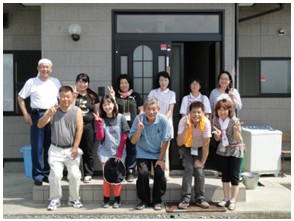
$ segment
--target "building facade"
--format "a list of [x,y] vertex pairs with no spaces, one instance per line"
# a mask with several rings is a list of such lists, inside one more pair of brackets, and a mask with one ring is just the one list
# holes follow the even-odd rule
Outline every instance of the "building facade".
[[[202,92],[209,96],[210,91],[215,88],[218,74],[222,70],[227,70],[233,75],[235,86],[240,92],[244,108],[237,114],[246,125],[268,125],[287,134],[291,134],[291,33],[291,4],[253,4],[249,5],[225,3],[213,4],[130,4],[12,4],[4,3],[3,8],[4,18],[3,37],[4,67],[4,92],[3,143],[4,161],[23,159],[19,149],[29,143],[29,126],[25,123],[17,103],[17,94],[27,79],[36,75],[36,68],[39,58],[44,57],[51,59],[53,63],[53,76],[57,77],[63,84],[73,84],[78,73],[87,73],[91,80],[90,87],[101,95],[107,93],[107,85],[115,85],[117,76],[122,73],[129,73],[134,81],[134,89],[146,97],[153,86],[158,71],[169,70],[172,80],[172,89],[177,93],[177,104],[174,112],[174,122],[178,122],[181,98],[188,93],[187,83],[191,75],[199,76],[205,83]],[[81,26],[80,40],[76,41],[72,39],[68,29],[72,23]],[[176,144],[171,146],[171,169],[178,169],[179,162]]]

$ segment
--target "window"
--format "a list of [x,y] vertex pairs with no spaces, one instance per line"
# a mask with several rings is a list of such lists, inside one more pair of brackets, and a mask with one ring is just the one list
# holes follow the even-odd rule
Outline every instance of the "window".
[[117,15],[116,22],[117,23],[116,28],[116,33],[202,33],[220,33],[220,14],[217,13],[213,14],[200,14],[178,14],[180,13],[166,14],[147,13],[145,14],[123,14]]
[[[18,105],[17,101],[17,97],[20,90],[21,90],[25,83],[29,78],[37,76],[37,64],[41,56],[41,51],[4,51],[3,54],[3,115],[6,116],[19,115],[23,115]],[[29,104],[30,102],[29,98],[25,100],[28,111],[30,108]]]
[[239,91],[242,96],[268,96],[283,97],[287,97],[291,95],[291,59],[253,58],[240,58],[240,65],[239,69],[240,73],[239,84]]
[[13,54],[4,54],[3,57],[3,85],[5,89],[3,91],[3,111],[10,111],[8,112],[14,111],[15,107],[14,98],[14,89],[13,91],[14,85],[14,80],[13,73],[14,75],[13,64]]
[[133,55],[133,60],[134,90],[138,92],[142,95],[144,99],[148,96],[148,94],[152,89],[153,59],[153,55],[152,51],[148,46],[144,45],[141,45],[136,48],[135,49]]

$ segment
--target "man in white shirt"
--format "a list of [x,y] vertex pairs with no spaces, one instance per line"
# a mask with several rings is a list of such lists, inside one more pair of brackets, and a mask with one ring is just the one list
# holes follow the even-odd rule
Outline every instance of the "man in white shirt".
[[[49,59],[43,58],[38,62],[38,66],[37,68],[38,72],[37,77],[31,78],[27,80],[24,86],[21,90],[18,95],[18,102],[26,123],[30,125],[30,138],[31,144],[32,166],[32,174],[35,185],[42,185],[42,181],[48,182],[48,177],[50,170],[48,162],[48,150],[51,143],[51,129],[49,124],[42,128],[41,129],[37,127],[37,122],[43,115],[46,110],[58,103],[58,92],[61,85],[58,79],[51,77],[52,69],[52,63]],[[32,110],[28,111],[25,104],[25,99],[30,97],[30,105],[31,109]]]

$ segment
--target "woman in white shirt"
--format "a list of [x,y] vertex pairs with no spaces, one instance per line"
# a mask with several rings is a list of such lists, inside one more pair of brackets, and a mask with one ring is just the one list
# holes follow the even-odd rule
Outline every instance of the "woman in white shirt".
[[217,102],[222,99],[227,99],[232,102],[233,106],[235,110],[241,110],[242,106],[240,95],[237,89],[233,88],[233,82],[231,74],[227,71],[223,71],[219,74],[218,79],[218,87],[212,90],[209,97],[212,113],[214,113],[214,109]]
[[[171,126],[172,130],[172,138],[174,137],[173,118],[173,114],[174,106],[176,102],[176,96],[175,92],[170,90],[169,88],[170,82],[170,77],[169,73],[168,73],[164,71],[158,73],[157,78],[157,88],[150,91],[148,97],[156,97],[159,101],[160,109],[160,113],[164,114],[167,118]],[[168,159],[169,153],[169,146],[166,151],[166,163],[165,174],[166,178],[169,178],[169,157]]]
[[204,104],[204,113],[207,118],[210,119],[211,112],[210,103],[208,97],[205,95],[201,94],[200,90],[201,88],[201,80],[196,77],[192,77],[190,80],[190,82],[189,86],[191,91],[190,94],[183,97],[180,110],[180,114],[183,116],[187,115],[189,111],[189,107],[192,102],[197,101],[198,101]]

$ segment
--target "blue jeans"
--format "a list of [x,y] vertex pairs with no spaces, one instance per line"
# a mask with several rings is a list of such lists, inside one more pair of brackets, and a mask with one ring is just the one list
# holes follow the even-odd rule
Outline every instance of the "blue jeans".
[[43,116],[44,112],[39,112],[41,113],[31,114],[32,122],[33,123],[31,127],[30,134],[31,146],[32,168],[32,175],[34,180],[37,180],[42,181],[45,177],[48,178],[50,170],[50,167],[48,163],[48,151],[51,144],[51,126],[49,122],[44,128],[38,128],[37,125],[39,119]]
[[182,158],[182,164],[184,168],[184,173],[182,181],[181,200],[189,203],[191,199],[192,185],[192,179],[194,175],[194,199],[196,200],[200,199],[204,199],[205,187],[205,183],[204,168],[194,168],[194,163],[196,159],[201,160],[202,154],[202,148],[198,148],[198,156],[192,155],[191,154],[191,148],[181,147],[179,151]]

